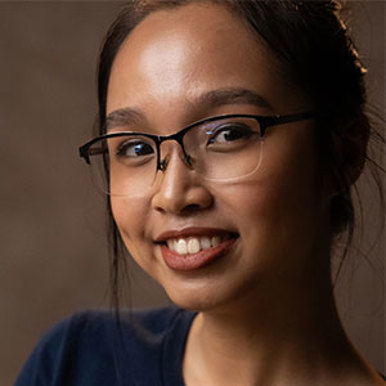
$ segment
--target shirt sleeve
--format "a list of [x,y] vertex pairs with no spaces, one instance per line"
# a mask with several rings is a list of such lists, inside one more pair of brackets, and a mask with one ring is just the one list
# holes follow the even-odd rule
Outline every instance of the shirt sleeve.
[[[112,386],[119,385],[154,386],[162,384],[175,385],[182,385],[181,361],[184,337],[186,336],[192,316],[181,317],[184,313],[174,308],[165,309],[122,313],[118,325],[113,313],[105,311],[84,311],[62,321],[49,331],[38,344],[27,361],[15,384],[17,386]],[[163,365],[164,361],[168,364],[164,369]]]
[[60,377],[61,370],[65,361],[66,348],[70,330],[71,318],[67,318],[51,329],[41,340],[35,348],[26,363],[15,384],[15,386],[31,386],[60,385],[57,381]]

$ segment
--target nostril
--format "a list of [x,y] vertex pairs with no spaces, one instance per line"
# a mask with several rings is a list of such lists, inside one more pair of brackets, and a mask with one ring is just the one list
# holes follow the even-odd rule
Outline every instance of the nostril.
[[183,214],[187,214],[193,212],[194,212],[201,209],[201,206],[198,204],[191,203],[193,204],[189,204],[184,207],[181,212],[183,212]]

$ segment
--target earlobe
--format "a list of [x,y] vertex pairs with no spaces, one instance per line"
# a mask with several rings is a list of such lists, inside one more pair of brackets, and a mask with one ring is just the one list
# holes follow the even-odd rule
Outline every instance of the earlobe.
[[342,167],[337,166],[326,175],[323,180],[323,187],[324,193],[330,201],[337,197],[350,191],[351,187],[355,184],[362,173],[363,169],[363,165],[354,169],[344,165],[340,166]]

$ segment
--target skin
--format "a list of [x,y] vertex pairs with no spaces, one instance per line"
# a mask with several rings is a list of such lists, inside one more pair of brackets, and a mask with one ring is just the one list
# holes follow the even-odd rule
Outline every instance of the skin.
[[[375,374],[354,350],[345,335],[339,321],[330,288],[329,269],[330,234],[329,203],[332,193],[318,171],[315,128],[312,119],[270,128],[264,144],[263,164],[257,174],[236,183],[222,184],[204,181],[182,161],[180,149],[176,143],[168,142],[162,145],[162,158],[167,157],[169,164],[165,173],[158,172],[154,186],[141,196],[111,197],[111,204],[114,217],[126,246],[137,263],[164,287],[171,299],[182,307],[199,311],[188,337],[184,359],[183,373],[186,385],[379,385]],[[134,122],[128,118],[126,124],[111,126],[110,130],[133,130],[162,135],[175,133],[187,124],[206,117],[230,113],[241,113],[267,115],[296,113],[313,110],[309,99],[287,78],[269,49],[224,7],[212,4],[194,3],[179,8],[154,12],[135,28],[122,45],[114,62],[108,88],[107,113],[129,108],[136,111]],[[153,241],[163,232],[192,226],[215,228],[237,233],[239,237],[230,252],[213,264],[194,271],[182,272],[170,269],[163,260],[159,245]],[[257,105],[241,98],[221,104],[212,105],[198,101],[207,92],[231,88],[249,89],[260,95],[269,103]]]

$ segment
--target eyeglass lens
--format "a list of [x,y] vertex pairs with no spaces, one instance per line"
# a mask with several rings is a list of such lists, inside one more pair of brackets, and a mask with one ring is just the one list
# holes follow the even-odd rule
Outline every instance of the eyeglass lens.
[[[259,168],[262,158],[262,139],[260,133],[260,125],[256,119],[243,117],[221,119],[195,126],[188,130],[183,137],[183,142],[186,154],[189,156],[191,168],[205,180],[224,182],[231,182],[244,177],[253,173]],[[105,193],[112,195],[132,196],[148,192],[153,185],[157,171],[157,145],[152,139],[145,136],[128,134],[128,135],[103,139],[91,146],[89,150],[93,179],[97,186]],[[163,152],[161,143],[161,160],[166,156]],[[105,171],[106,167],[108,168],[109,178]]]

